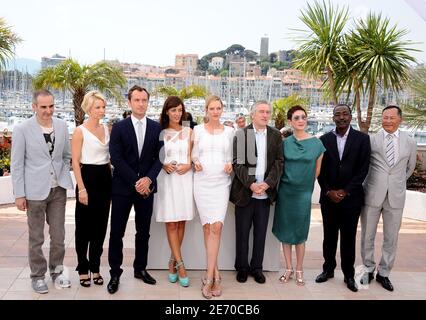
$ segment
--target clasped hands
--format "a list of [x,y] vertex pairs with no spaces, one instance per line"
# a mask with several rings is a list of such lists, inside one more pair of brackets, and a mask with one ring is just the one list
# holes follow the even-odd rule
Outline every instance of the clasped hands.
[[[227,174],[231,174],[231,173],[233,170],[232,163],[226,163],[224,166],[224,172]],[[194,170],[198,172],[203,170],[203,168],[200,162],[196,161],[198,162],[194,162]]]
[[147,196],[150,194],[151,190],[150,191],[150,186],[152,182],[150,178],[146,177],[144,177],[136,181],[135,188],[137,192],[143,196]]
[[327,192],[327,196],[329,197],[332,202],[337,203],[341,202],[347,195],[347,193],[345,190],[341,189],[337,190],[331,190]]
[[263,182],[259,183],[252,183],[250,186],[251,191],[257,195],[257,196],[261,196],[265,194],[266,190],[270,187],[269,186],[266,182]]
[[163,165],[163,169],[169,174],[173,173],[174,172],[179,173],[177,174],[182,175],[189,171],[191,168],[191,164],[178,164],[174,161],[170,163],[168,163]]

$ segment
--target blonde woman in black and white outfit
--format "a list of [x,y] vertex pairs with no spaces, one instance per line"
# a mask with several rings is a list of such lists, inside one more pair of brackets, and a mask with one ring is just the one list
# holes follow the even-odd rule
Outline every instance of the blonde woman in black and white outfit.
[[81,286],[88,288],[91,284],[91,272],[93,276],[93,283],[102,286],[103,280],[99,268],[107,226],[111,199],[111,172],[109,150],[109,130],[101,121],[105,115],[106,100],[102,94],[97,91],[90,91],[83,97],[82,108],[89,117],[84,123],[75,129],[72,139],[72,165],[76,181],[75,236],[75,243],[78,260],[78,265],[76,269],[79,273]]

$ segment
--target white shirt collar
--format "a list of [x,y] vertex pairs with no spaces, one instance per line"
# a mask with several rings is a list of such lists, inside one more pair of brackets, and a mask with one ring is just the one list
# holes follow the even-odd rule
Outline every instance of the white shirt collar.
[[337,133],[336,128],[336,126],[333,130],[334,134],[339,137],[342,138],[347,138],[348,135],[351,128],[351,126],[349,126],[347,130],[343,136],[341,136]]
[[253,127],[255,134],[258,134],[265,135],[267,131],[267,127],[264,127],[266,128],[262,131],[257,130],[254,124],[253,123]]
[[136,128],[137,124],[137,122],[141,121],[143,125],[146,125],[146,116],[145,116],[141,119],[140,120],[133,116],[133,115],[132,113],[131,118],[132,122],[135,128]]
[[[397,138],[399,138],[400,130],[398,129],[393,133],[392,134]],[[389,133],[385,130],[383,128],[384,138],[388,138],[386,137],[392,133]]]

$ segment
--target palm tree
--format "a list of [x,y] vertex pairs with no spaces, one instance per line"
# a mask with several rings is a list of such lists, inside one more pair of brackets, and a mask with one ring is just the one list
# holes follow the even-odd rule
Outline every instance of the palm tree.
[[290,95],[290,96],[273,101],[272,106],[273,112],[272,117],[275,121],[275,126],[278,130],[284,127],[286,122],[288,110],[293,106],[298,105],[304,106],[306,109],[308,105],[308,99],[301,97],[297,95]]
[[73,98],[74,114],[76,126],[82,124],[84,120],[84,112],[81,107],[84,96],[89,90],[97,89],[105,93],[109,97],[114,97],[120,104],[123,98],[119,90],[126,85],[126,80],[123,73],[120,69],[105,62],[101,62],[91,65],[81,65],[76,61],[72,59],[68,59],[54,67],[41,70],[33,80],[34,89],[38,89],[51,87],[55,89],[65,89],[72,93]]
[[409,62],[415,62],[415,59],[409,55],[409,51],[418,51],[407,46],[412,43],[401,39],[409,32],[406,30],[397,30],[397,25],[391,26],[388,18],[382,18],[381,14],[369,13],[365,20],[361,19],[357,22],[354,30],[352,30],[347,38],[352,63],[351,64],[348,73],[352,76],[352,81],[349,85],[349,90],[354,89],[356,94],[360,94],[359,90],[368,95],[368,102],[366,119],[362,121],[362,116],[360,104],[357,104],[358,124],[362,132],[368,132],[370,127],[373,113],[373,109],[376,102],[376,94],[378,86],[381,86],[384,90],[391,89],[396,92],[402,89],[409,76],[410,67]]
[[180,97],[183,101],[194,97],[203,98],[207,96],[207,91],[205,87],[196,85],[190,85],[192,86],[185,87],[180,90],[177,90],[176,88],[169,86],[161,86],[156,89],[155,92],[161,95],[166,96],[176,96]]
[[307,26],[309,30],[295,30],[301,34],[301,38],[294,39],[300,43],[297,56],[294,62],[294,67],[301,70],[306,74],[312,76],[321,76],[326,74],[326,80],[333,103],[337,106],[338,100],[337,91],[335,87],[335,79],[336,75],[335,70],[336,66],[346,66],[346,62],[343,56],[342,43],[343,29],[348,20],[348,8],[344,6],[341,10],[338,6],[334,7],[330,2],[327,5],[324,0],[322,4],[316,1],[312,6],[308,4],[306,9],[301,11],[301,21]]
[[408,126],[412,128],[417,129],[422,128],[426,126],[426,68],[422,67],[414,70],[412,76],[408,82],[408,85],[412,92],[414,97],[411,103],[407,103],[403,104],[404,119]]
[[22,41],[15,33],[11,31],[11,27],[7,26],[6,21],[2,18],[0,18],[0,70],[6,66],[8,60],[14,56],[14,51],[15,47],[18,43]]

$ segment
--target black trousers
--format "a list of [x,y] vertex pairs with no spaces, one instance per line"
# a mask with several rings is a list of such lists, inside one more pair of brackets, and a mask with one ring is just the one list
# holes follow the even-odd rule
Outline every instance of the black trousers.
[[129,196],[117,195],[112,195],[112,206],[110,232],[108,260],[110,267],[110,272],[111,276],[116,276],[120,277],[123,271],[121,267],[123,260],[123,240],[129,216],[132,206],[134,206],[135,214],[135,225],[136,229],[135,240],[135,257],[133,267],[135,271],[145,270],[147,265],[148,251],[148,245],[150,234],[150,226],[153,207],[153,193],[148,198],[144,198],[135,191],[133,195]]
[[108,221],[111,199],[111,172],[109,164],[101,165],[83,165],[81,167],[81,173],[88,197],[88,206],[81,204],[78,200],[78,185],[76,191],[75,224],[75,243],[78,261],[78,265],[76,269],[80,274],[86,274],[90,271],[93,273],[99,273],[100,260],[103,252],[103,245],[106,233]]
[[356,239],[357,227],[361,209],[361,207],[351,208],[343,208],[338,204],[321,204],[321,208],[323,223],[323,231],[324,235],[323,246],[323,256],[325,261],[323,265],[323,271],[329,272],[333,272],[336,266],[336,254],[339,232],[340,230],[340,245],[341,267],[343,273],[346,278],[353,278],[355,272],[354,268],[356,247]]
[[[265,244],[266,235],[269,218],[270,204],[269,199],[260,199],[251,198],[250,202],[246,207],[235,206],[236,247],[236,258],[234,267],[237,271],[241,270],[250,271],[263,271],[263,263]],[[251,261],[249,266],[248,260],[249,244],[249,237],[252,224],[253,226],[253,247]]]

